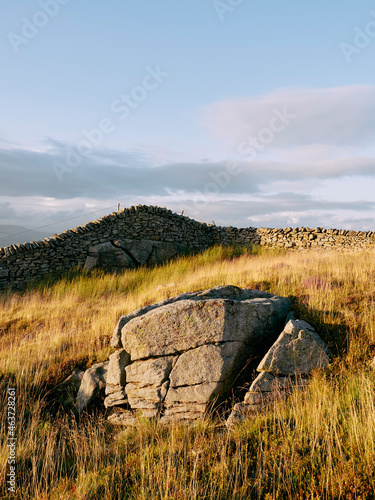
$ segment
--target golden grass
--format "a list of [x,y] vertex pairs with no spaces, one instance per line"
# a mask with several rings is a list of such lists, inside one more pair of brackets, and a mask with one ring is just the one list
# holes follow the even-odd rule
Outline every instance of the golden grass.
[[[117,276],[96,272],[89,274],[79,271],[70,272],[64,279],[50,279],[24,293],[8,293],[0,298],[0,383],[2,407],[6,405],[6,387],[13,384],[17,390],[17,498],[44,499],[55,498],[80,499],[113,498],[158,499],[248,499],[288,499],[375,498],[373,465],[375,461],[374,375],[369,366],[375,351],[375,269],[374,252],[369,250],[354,254],[333,252],[285,252],[262,249],[253,251],[217,247],[199,255],[179,259],[160,267],[127,272]],[[61,407],[51,399],[52,388],[70,374],[76,366],[85,367],[107,358],[112,351],[108,342],[119,316],[137,308],[186,291],[200,290],[226,284],[262,289],[291,298],[297,317],[308,320],[329,344],[334,357],[328,369],[314,375],[308,389],[252,418],[231,432],[226,431],[218,421],[208,420],[191,429],[179,427],[165,429],[152,422],[141,422],[136,430],[126,432],[119,438],[100,410],[77,421],[69,407]],[[1,445],[1,498],[6,498],[5,472],[8,450],[4,438]],[[0,422],[1,436],[7,436],[5,414]]]

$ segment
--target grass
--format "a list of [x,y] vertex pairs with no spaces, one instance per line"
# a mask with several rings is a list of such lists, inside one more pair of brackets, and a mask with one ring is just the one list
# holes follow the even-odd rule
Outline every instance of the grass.
[[[115,276],[99,272],[72,271],[60,279],[50,277],[23,293],[7,293],[0,297],[0,396],[2,407],[6,408],[7,386],[17,387],[17,456],[16,471],[17,493],[9,498],[36,499],[96,499],[100,498],[159,499],[375,499],[375,411],[375,374],[369,365],[375,353],[375,263],[373,250],[351,253],[304,251],[299,253],[262,249],[246,249],[217,247],[198,255],[181,258],[162,266],[149,269],[143,268]],[[72,401],[60,395],[53,389],[77,367],[86,368],[96,362],[105,360],[112,351],[109,340],[119,316],[140,307],[186,291],[200,290],[226,284],[260,289],[291,298],[297,318],[308,320],[329,344],[333,357],[329,368],[314,374],[308,388],[258,414],[231,431],[227,431],[220,421],[210,417],[191,428],[181,427],[164,428],[151,421],[141,420],[137,428],[123,431],[110,425],[100,404],[78,421],[72,410]],[[8,457],[6,412],[2,412],[0,424],[1,448],[0,498],[7,498],[6,479]]]

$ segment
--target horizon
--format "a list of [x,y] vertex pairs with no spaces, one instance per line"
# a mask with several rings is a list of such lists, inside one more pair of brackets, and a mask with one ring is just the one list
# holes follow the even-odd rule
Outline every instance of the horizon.
[[71,227],[67,222],[76,221],[74,228],[103,216],[120,206],[147,205],[165,206],[192,219],[221,226],[248,227],[319,227],[366,231],[375,230],[375,86],[372,65],[375,48],[375,9],[371,1],[361,0],[354,5],[317,2],[313,5],[270,2],[266,5],[234,0],[211,0],[178,4],[168,0],[161,5],[145,0],[125,6],[119,0],[107,5],[95,0],[89,6],[76,0],[24,0],[16,4],[6,0],[2,9],[7,12],[0,21],[0,55],[8,75],[0,83],[2,106],[0,121],[0,226],[22,226],[30,230],[52,228],[48,233],[57,234]]
[[[124,207],[119,209],[119,210],[108,213],[96,219],[91,219],[80,225],[68,227],[63,231],[45,236],[42,236],[44,227],[39,227],[31,229],[28,229],[21,226],[14,226],[22,229],[20,232],[12,233],[2,237],[2,231],[5,226],[0,224],[0,249],[12,246],[23,245],[26,243],[30,243],[44,240],[48,240],[72,230],[73,231],[92,222],[98,222],[110,215],[117,213],[126,211],[132,208],[143,207],[149,207],[154,208],[156,206],[138,205],[139,206]],[[350,230],[346,228],[331,228],[319,226],[310,227],[304,226],[290,226],[278,227],[256,226],[239,227],[233,226],[221,226],[216,224],[213,219],[211,223],[196,221],[209,226],[214,226],[220,228],[233,227],[236,229],[266,229],[270,230],[277,229],[294,229],[299,230],[303,229],[312,230],[316,229],[326,231],[351,231],[355,233],[375,233],[375,230],[373,231]],[[160,208],[175,215],[193,220],[194,219],[185,215],[184,211],[180,213],[175,212],[167,207],[157,207],[155,208]],[[42,237],[26,240],[28,241],[20,241],[19,235],[31,233],[35,235],[39,235]],[[9,238],[10,243],[6,244],[1,243]],[[18,236],[18,239],[12,240],[13,236]]]

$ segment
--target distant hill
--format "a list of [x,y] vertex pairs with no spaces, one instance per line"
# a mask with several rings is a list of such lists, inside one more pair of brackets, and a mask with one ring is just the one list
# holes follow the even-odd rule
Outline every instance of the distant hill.
[[0,247],[4,247],[13,244],[22,243],[32,241],[37,241],[42,239],[48,236],[48,234],[35,230],[31,230],[23,226],[11,225],[6,225],[0,224]]

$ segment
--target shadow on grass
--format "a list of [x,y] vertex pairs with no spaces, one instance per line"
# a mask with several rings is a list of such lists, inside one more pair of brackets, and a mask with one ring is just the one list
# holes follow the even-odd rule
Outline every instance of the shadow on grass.
[[[35,291],[42,292],[63,282],[73,284],[81,280],[99,279],[127,276],[132,282],[132,292],[141,282],[136,276],[149,273],[156,269],[175,265],[178,269],[191,268],[191,266],[200,266],[220,261],[228,261],[233,260],[242,256],[258,256],[267,255],[269,256],[282,254],[283,250],[278,248],[272,249],[254,245],[248,247],[232,245],[232,246],[217,245],[201,251],[196,251],[192,250],[184,254],[178,255],[159,264],[138,265],[135,269],[122,269],[111,272],[99,267],[89,271],[84,269],[82,265],[72,267],[68,270],[60,272],[53,272],[39,278],[35,278],[26,283],[22,289],[14,289],[11,285],[6,289],[0,291],[0,295],[5,296],[17,293],[21,294]],[[120,290],[126,292],[129,290]]]
[[335,313],[339,324],[335,324],[326,322],[326,313],[323,311],[317,310],[307,306],[303,296],[290,296],[288,297],[292,304],[291,308],[294,312],[296,318],[307,322],[313,326],[316,331],[327,344],[330,350],[331,357],[336,357],[346,354],[348,349],[348,325],[346,324],[344,315],[339,312]]

